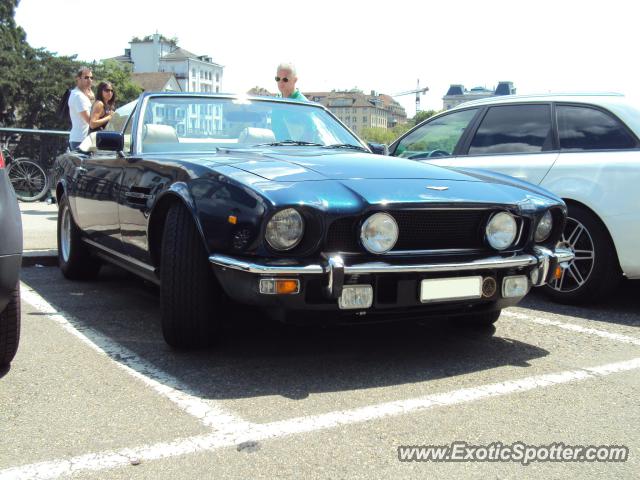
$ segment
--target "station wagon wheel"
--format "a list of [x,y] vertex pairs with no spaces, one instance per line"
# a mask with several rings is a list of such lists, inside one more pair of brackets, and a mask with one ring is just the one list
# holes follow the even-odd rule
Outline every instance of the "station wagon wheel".
[[558,246],[570,248],[574,251],[575,257],[566,269],[563,269],[559,278],[555,279],[545,287],[546,293],[556,301],[573,304],[595,302],[606,299],[615,288],[620,277],[617,256],[612,242],[609,235],[601,221],[593,214],[585,208],[575,205],[569,205],[569,212],[564,231]]
[[58,261],[60,269],[65,277],[72,280],[81,280],[95,278],[97,275],[101,266],[101,261],[92,255],[87,245],[82,242],[80,230],[74,221],[67,197],[64,193],[60,200],[58,212],[57,234],[58,252]]
[[208,255],[199,232],[190,213],[182,203],[176,203],[170,208],[165,222],[161,250],[160,278],[162,330],[165,341],[174,348],[183,349],[207,346],[213,343],[223,315],[226,298],[214,274],[208,259]]

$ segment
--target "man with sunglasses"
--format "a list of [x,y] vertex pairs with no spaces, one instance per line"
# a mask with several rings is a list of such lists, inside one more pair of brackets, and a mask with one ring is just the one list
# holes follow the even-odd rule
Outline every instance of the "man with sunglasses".
[[297,76],[295,68],[291,63],[281,63],[277,68],[277,73],[275,79],[282,98],[297,100],[302,101],[307,101],[307,98],[296,88]]
[[82,141],[85,139],[89,132],[90,114],[91,106],[94,99],[94,95],[91,88],[93,77],[92,71],[87,67],[83,67],[76,73],[76,87],[70,92],[68,103],[70,117],[72,126],[69,138],[69,146],[71,150],[76,150]]

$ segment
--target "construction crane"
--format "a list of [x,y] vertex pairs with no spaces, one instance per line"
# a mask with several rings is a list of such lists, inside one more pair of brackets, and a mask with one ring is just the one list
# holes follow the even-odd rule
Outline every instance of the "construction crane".
[[419,79],[417,79],[417,88],[414,90],[406,91],[391,95],[393,97],[414,94],[416,95],[416,115],[420,110],[420,96],[427,92],[430,89],[427,87],[420,88]]

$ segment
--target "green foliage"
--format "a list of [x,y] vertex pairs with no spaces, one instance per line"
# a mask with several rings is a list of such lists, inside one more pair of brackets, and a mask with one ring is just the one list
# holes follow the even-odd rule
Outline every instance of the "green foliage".
[[433,110],[428,110],[424,111],[420,111],[416,113],[415,118],[414,116],[412,120],[413,125],[416,125],[421,122],[425,120],[438,113],[439,113],[439,111]]
[[411,123],[406,123],[404,124],[400,124],[390,129],[378,127],[371,127],[363,128],[360,134],[360,137],[369,142],[389,144],[410,129],[414,125]]
[[[84,64],[76,60],[75,56],[59,56],[42,48],[34,49],[27,43],[24,30],[15,23],[14,16],[19,0],[0,0],[0,80],[0,126],[62,130],[68,129],[70,125],[69,119],[59,119],[56,114],[56,110],[62,96],[67,89],[75,86],[75,73]],[[138,97],[142,89],[131,81],[131,67],[111,60],[93,64],[88,66],[93,70],[96,81],[107,80],[113,84],[117,94],[117,106],[122,105]]]
[[15,120],[17,114],[16,109],[16,100],[24,97],[25,93],[21,87],[21,80],[27,73],[26,66],[23,61],[28,47],[25,42],[26,36],[24,30],[16,25],[14,19],[15,9],[18,4],[18,0],[0,0],[0,126],[12,124]]

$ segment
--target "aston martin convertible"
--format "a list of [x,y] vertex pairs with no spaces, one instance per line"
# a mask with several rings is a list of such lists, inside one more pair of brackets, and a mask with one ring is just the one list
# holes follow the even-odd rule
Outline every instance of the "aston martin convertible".
[[103,262],[113,263],[159,285],[163,336],[174,348],[191,348],[208,344],[219,335],[221,322],[233,320],[236,303],[258,306],[281,321],[360,322],[437,318],[489,326],[498,319],[501,309],[516,304],[534,287],[550,282],[574,256],[571,250],[556,247],[566,220],[566,206],[558,197],[536,186],[499,174],[439,167],[407,159],[373,154],[369,147],[321,105],[274,98],[216,94],[146,93],[118,110],[105,130],[85,140],[78,151],[68,152],[57,159],[58,240],[59,264],[65,277],[75,280],[96,277]]

